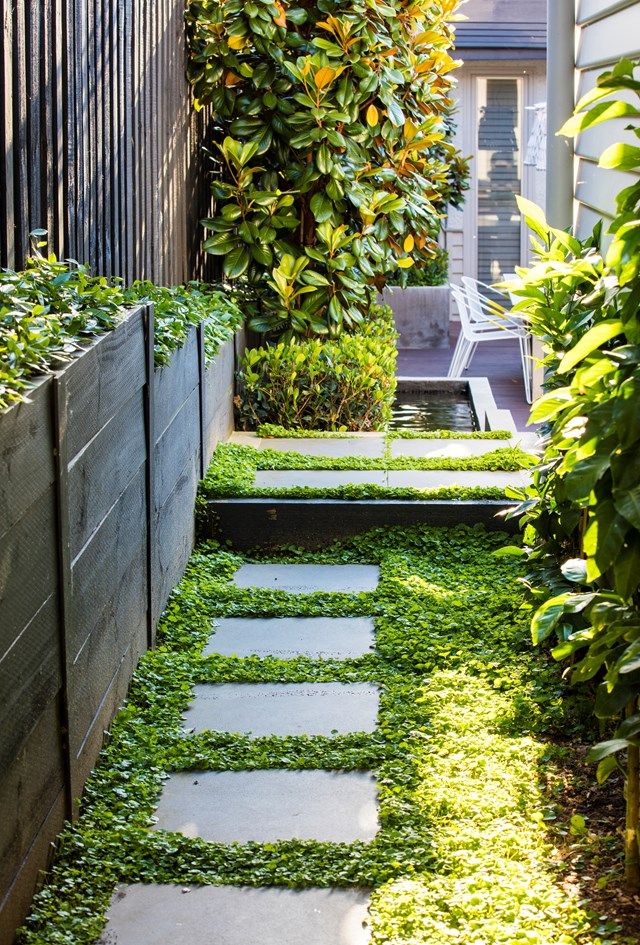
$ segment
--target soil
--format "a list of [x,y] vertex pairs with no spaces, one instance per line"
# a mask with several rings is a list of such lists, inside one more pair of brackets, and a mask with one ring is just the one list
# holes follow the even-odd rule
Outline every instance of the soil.
[[640,891],[629,890],[624,878],[623,832],[625,817],[622,775],[613,774],[602,786],[596,783],[594,766],[586,762],[587,745],[560,749],[561,756],[546,772],[546,792],[549,799],[548,823],[557,851],[563,889],[578,898],[594,918],[594,930],[602,943],[640,943]]

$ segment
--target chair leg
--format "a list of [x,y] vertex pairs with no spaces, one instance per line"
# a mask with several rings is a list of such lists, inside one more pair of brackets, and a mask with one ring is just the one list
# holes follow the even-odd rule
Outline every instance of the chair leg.
[[459,372],[460,368],[461,359],[466,352],[469,343],[463,335],[459,335],[447,375],[450,378],[456,377],[460,376]]
[[477,348],[478,342],[473,342],[475,343],[470,343],[468,351],[467,351],[463,366],[460,373],[462,374],[462,372],[468,370]]
[[527,403],[531,405],[533,398],[532,386],[533,376],[533,363],[532,356],[528,349],[530,348],[529,337],[521,337],[519,339],[525,396]]

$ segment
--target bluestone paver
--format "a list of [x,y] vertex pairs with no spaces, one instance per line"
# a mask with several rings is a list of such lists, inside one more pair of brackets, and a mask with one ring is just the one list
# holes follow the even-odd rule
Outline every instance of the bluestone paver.
[[294,617],[290,618],[219,618],[214,621],[216,631],[205,646],[204,655],[214,654],[243,657],[253,655],[261,657],[272,656],[282,659],[293,659],[299,656],[306,656],[311,658],[340,659],[356,658],[372,651],[374,644],[374,624],[372,618],[366,617],[349,618],[343,617]]
[[377,586],[379,578],[379,570],[378,566],[362,565],[283,564],[244,564],[234,573],[233,582],[238,588],[266,588],[280,590],[293,593],[333,592],[354,593],[374,591]]
[[253,486],[258,489],[274,488],[281,489],[297,487],[314,488],[335,488],[347,485],[372,485],[385,486],[387,482],[387,473],[383,470],[303,470],[270,470],[256,471]]
[[383,435],[366,434],[360,437],[328,438],[270,438],[261,440],[261,448],[276,450],[280,452],[292,451],[307,455],[337,457],[344,457],[357,456],[373,458],[381,458],[384,453],[385,440]]
[[172,831],[209,841],[226,843],[255,841],[265,843],[295,838],[348,843],[358,840],[371,840],[378,830],[376,780],[369,772],[338,772],[319,770],[268,769],[249,771],[197,771],[174,773],[166,780],[156,814],[157,822],[155,829]]
[[107,914],[107,925],[99,941],[105,945],[367,945],[370,939],[368,927],[368,895],[364,890],[344,889],[317,889],[294,890],[283,888],[256,888],[236,886],[189,886],[154,884],[117,887]]
[[464,439],[391,439],[390,450],[391,457],[434,458],[440,457],[455,458],[464,458],[482,455],[500,448],[511,447],[518,445],[516,440]]
[[441,487],[457,486],[470,487],[490,487],[503,488],[507,486],[521,487],[529,481],[530,473],[526,471],[453,471],[437,470],[429,471],[409,470],[389,471],[389,486],[399,488],[431,489]]
[[193,702],[184,715],[185,726],[198,732],[209,730],[244,733],[255,736],[278,735],[329,735],[363,731],[370,732],[375,729],[378,709],[379,695],[377,687],[367,683],[311,683],[291,684],[271,683],[267,684],[201,684],[195,686]]

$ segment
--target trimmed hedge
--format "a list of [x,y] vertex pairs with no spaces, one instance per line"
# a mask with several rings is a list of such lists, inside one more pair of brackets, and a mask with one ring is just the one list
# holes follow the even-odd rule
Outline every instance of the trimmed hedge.
[[357,331],[352,333],[342,332],[337,338],[323,340],[316,338],[294,340],[247,350],[241,365],[241,392],[239,398],[239,418],[242,428],[253,429],[265,423],[291,428],[334,431],[371,431],[383,428],[390,418],[396,387],[395,369],[397,356],[395,331],[391,310],[387,307],[377,307],[371,320],[360,325]]

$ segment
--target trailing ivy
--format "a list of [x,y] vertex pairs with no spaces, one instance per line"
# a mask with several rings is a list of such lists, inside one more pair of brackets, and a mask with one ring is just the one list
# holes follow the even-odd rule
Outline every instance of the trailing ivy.
[[[379,529],[315,553],[287,548],[273,558],[283,562],[368,563],[380,565],[380,582],[375,592],[294,594],[233,586],[231,578],[242,559],[210,542],[194,553],[182,583],[173,594],[161,623],[158,649],[143,656],[126,703],[116,719],[99,764],[87,785],[79,821],[62,833],[55,860],[20,939],[23,945],[93,945],[101,931],[115,883],[151,882],[307,886],[372,886],[373,945],[391,942],[444,943],[482,939],[488,945],[526,941],[530,945],[608,943],[615,939],[593,937],[584,907],[559,888],[544,827],[538,770],[549,762],[543,754],[542,733],[564,731],[568,722],[561,681],[555,669],[527,646],[525,628],[529,613],[517,581],[519,565],[513,557],[493,557],[505,537],[476,528],[418,529]],[[221,844],[150,829],[163,781],[171,771],[269,768],[373,770],[378,778],[380,830],[373,841],[339,844],[295,840],[271,843]],[[374,681],[382,693],[377,731],[330,737],[249,738],[242,734],[189,732],[180,718],[196,682],[326,679]],[[368,656],[350,661],[205,657],[203,649],[218,616],[241,615],[373,615],[377,648]]]
[[169,288],[156,286],[148,282],[137,282],[125,289],[119,280],[92,275],[86,266],[37,253],[28,259],[25,271],[2,270],[0,282],[0,410],[24,400],[31,380],[61,367],[97,336],[114,329],[134,306],[143,302],[153,302],[155,315],[154,352],[156,366],[167,365],[173,352],[184,344],[189,328],[202,322],[206,358],[208,362],[242,324],[243,318],[239,308],[222,292],[194,282],[187,285]]

